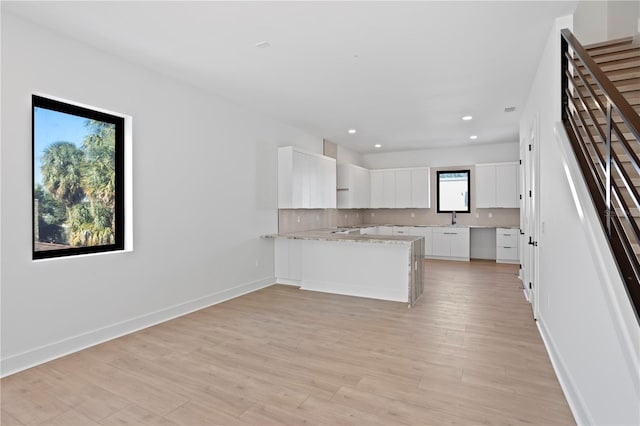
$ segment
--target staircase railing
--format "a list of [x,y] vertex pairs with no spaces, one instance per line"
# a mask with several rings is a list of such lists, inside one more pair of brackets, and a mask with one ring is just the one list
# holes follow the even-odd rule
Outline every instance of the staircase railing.
[[562,120],[583,174],[625,284],[628,295],[640,323],[640,265],[635,247],[640,247],[640,231],[636,218],[640,217],[640,195],[636,187],[640,181],[640,159],[637,154],[640,150],[640,117],[596,62],[567,28],[561,31],[561,60]]

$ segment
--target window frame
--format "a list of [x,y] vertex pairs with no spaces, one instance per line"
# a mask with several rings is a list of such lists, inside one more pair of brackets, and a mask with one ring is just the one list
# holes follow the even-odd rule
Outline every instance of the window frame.
[[[460,169],[458,170],[438,170],[436,173],[436,182],[437,190],[436,195],[437,213],[451,213],[454,211],[457,213],[471,213],[471,174],[470,169]],[[450,174],[453,173],[465,173],[467,176],[467,192],[468,196],[467,203],[467,210],[446,210],[441,209],[440,204],[440,194],[441,190],[440,185],[440,176],[443,174]]]
[[[32,103],[31,107],[32,119],[32,210],[31,218],[32,222],[31,230],[32,238],[32,259],[35,260],[120,251],[125,251],[125,121],[125,117],[105,112],[101,110],[83,106],[37,94],[32,94]],[[36,120],[36,107],[72,115],[87,119],[99,121],[115,125],[115,144],[114,159],[115,177],[114,214],[113,219],[115,223],[114,230],[114,243],[101,245],[77,247],[66,247],[58,249],[42,250],[36,251],[36,238],[35,231],[38,218],[36,210],[35,194],[36,190],[36,158],[39,154],[35,152]]]

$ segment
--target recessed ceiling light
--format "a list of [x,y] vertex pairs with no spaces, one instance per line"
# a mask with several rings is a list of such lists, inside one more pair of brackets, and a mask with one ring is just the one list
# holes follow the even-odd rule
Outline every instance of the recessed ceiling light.
[[382,145],[380,144],[375,144],[374,147],[377,148],[381,148]]
[[479,137],[477,135],[473,135],[469,137],[471,140],[475,140]]
[[472,120],[473,117],[469,115],[465,115],[467,116],[463,116],[462,119],[462,120],[467,121]]
[[262,41],[257,43],[256,42],[255,46],[262,49],[270,47],[270,43],[266,41]]
[[356,129],[349,129],[348,132],[350,134],[355,134],[357,132]]

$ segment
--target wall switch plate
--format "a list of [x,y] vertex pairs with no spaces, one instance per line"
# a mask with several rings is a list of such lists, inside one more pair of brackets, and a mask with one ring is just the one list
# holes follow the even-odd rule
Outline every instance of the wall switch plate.
[[415,213],[413,212],[411,212],[411,218],[415,218]]
[[301,219],[300,216],[297,216],[297,223],[300,223]]
[[371,212],[371,217],[374,217],[375,215],[375,213]]
[[493,216],[492,212],[489,212],[488,215],[489,218],[492,218]]
[[319,221],[319,215],[316,215],[315,218],[316,221]]

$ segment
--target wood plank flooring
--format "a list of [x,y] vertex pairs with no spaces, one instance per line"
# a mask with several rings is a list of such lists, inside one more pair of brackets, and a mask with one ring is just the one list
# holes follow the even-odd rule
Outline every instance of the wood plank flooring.
[[407,309],[406,304],[303,291],[292,287],[276,285],[1,379],[1,425],[230,425],[313,424],[368,425],[575,424],[533,320],[530,306],[524,299],[515,266],[481,261],[463,262],[425,261],[425,294],[414,308]]

